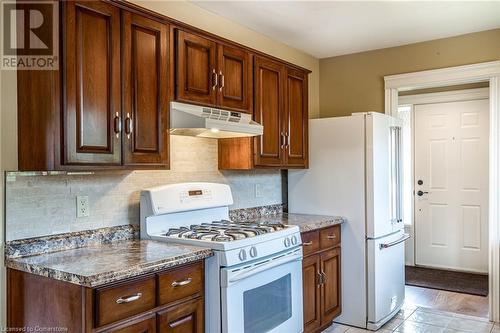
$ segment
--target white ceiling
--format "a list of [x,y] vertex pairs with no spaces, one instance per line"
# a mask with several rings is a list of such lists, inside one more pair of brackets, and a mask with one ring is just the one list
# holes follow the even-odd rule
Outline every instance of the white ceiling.
[[352,1],[192,1],[197,5],[249,28],[319,58],[334,56],[401,45],[453,36],[500,27],[500,0],[495,1],[409,1],[364,2]]

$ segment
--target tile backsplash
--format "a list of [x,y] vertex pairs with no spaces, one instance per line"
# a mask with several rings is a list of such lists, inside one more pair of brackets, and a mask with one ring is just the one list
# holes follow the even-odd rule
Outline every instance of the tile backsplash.
[[[219,171],[217,165],[217,141],[212,139],[176,136],[171,136],[170,150],[171,166],[170,170],[139,171],[106,171],[82,175],[58,175],[36,176],[20,173],[7,174],[6,189],[6,241],[70,232],[95,229],[113,226],[139,223],[139,194],[141,189],[166,184],[195,181],[219,182],[229,184],[233,193],[234,203],[231,209],[247,208],[282,203],[281,174],[279,170]],[[90,217],[77,218],[76,209],[76,196],[89,196],[90,210]],[[255,192],[256,183],[261,187],[259,198]]]

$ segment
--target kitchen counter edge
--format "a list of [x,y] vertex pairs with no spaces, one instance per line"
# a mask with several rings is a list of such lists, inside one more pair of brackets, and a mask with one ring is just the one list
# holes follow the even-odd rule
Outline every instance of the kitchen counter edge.
[[[114,243],[66,250],[56,252],[25,257],[9,258],[5,258],[5,267],[53,279],[91,288],[100,286],[143,275],[154,273],[204,259],[213,256],[213,252],[210,248],[205,248],[168,243],[149,240],[125,240]],[[34,259],[45,257],[49,261],[51,256],[56,256],[60,258],[66,254],[75,257],[75,251],[84,251],[87,249],[95,250],[100,248],[105,253],[109,247],[126,244],[130,246],[134,244],[156,244],[166,249],[173,248],[184,247],[184,253],[169,256],[167,255],[163,258],[129,266],[124,261],[123,265],[124,269],[116,269],[89,275],[80,274],[59,268],[56,268],[49,264],[33,262],[33,257]]]

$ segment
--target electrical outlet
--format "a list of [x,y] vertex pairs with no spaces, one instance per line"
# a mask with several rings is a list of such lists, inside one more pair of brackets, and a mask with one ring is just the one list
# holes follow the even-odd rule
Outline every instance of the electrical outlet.
[[262,184],[255,184],[255,198],[262,198],[264,196],[263,192],[263,188]]
[[77,218],[86,217],[88,217],[90,212],[89,209],[89,200],[88,196],[77,196],[76,198]]

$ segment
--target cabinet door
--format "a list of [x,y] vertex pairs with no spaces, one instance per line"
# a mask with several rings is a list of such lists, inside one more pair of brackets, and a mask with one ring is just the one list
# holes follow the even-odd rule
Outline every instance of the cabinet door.
[[217,102],[218,77],[216,71],[216,43],[208,39],[180,30],[176,30],[176,95],[176,99],[180,101],[192,102],[211,105],[215,106]]
[[340,247],[321,253],[321,267],[324,277],[322,288],[321,303],[321,325],[324,325],[332,321],[341,311],[341,264]]
[[286,142],[285,145],[285,162],[287,166],[294,167],[307,167],[308,157],[308,86],[307,73],[300,71],[288,68],[286,73],[285,96],[285,106],[283,114],[284,120]]
[[167,55],[168,35],[168,26],[145,17],[127,12],[123,12],[123,110],[124,126],[123,130],[124,164],[138,166],[143,165],[168,167],[168,108],[167,87],[168,77],[167,73],[168,63]]
[[283,144],[284,134],[282,123],[283,97],[283,88],[284,66],[277,62],[261,57],[255,57],[255,111],[254,115],[255,121],[264,126],[264,134],[255,138],[255,166],[281,166],[283,156],[284,148]]
[[304,332],[313,332],[320,327],[321,323],[320,301],[321,295],[320,272],[320,255],[311,255],[303,259],[303,308]]
[[203,299],[195,299],[171,308],[169,308],[158,314],[158,333],[200,333],[204,331],[204,319],[203,315],[204,311],[204,306]]
[[153,315],[153,316],[147,319],[124,326],[108,331],[108,332],[113,333],[155,333],[156,331],[156,316]]
[[251,57],[250,53],[244,50],[230,47],[223,45],[219,45],[218,50],[219,66],[219,104],[221,108],[232,109],[243,112],[252,113],[253,104],[252,101],[253,90],[252,69]]
[[120,98],[120,9],[102,1],[66,1],[64,5],[64,73],[63,82],[65,95],[63,113],[64,164],[120,165],[121,159],[120,115],[121,111]]

